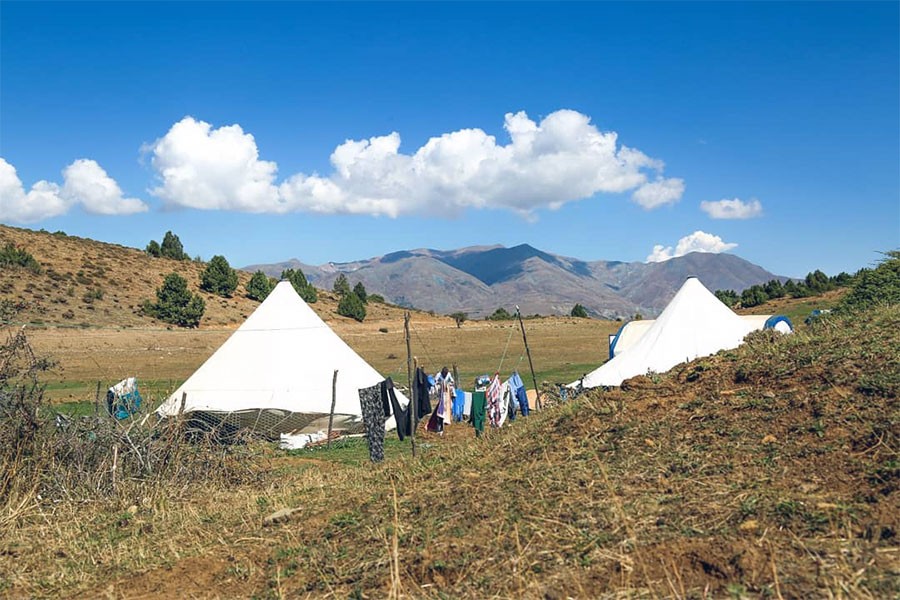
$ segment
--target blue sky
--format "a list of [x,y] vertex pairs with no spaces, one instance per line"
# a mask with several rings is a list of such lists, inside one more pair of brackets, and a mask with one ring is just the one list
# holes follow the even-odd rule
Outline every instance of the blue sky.
[[296,258],[308,263],[360,259],[406,248],[528,243],[548,251],[584,259],[659,260],[694,249],[733,252],[779,274],[798,276],[818,267],[829,273],[855,270],[878,259],[878,251],[900,247],[900,7],[899,3],[505,3],[493,4],[117,3],[1,2],[0,15],[0,223],[53,230],[142,248],[171,228],[191,255],[224,254],[234,266]]

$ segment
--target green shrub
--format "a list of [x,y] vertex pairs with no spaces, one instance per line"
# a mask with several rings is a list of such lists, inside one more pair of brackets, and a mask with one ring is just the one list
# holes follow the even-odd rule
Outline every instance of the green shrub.
[[585,307],[578,303],[571,309],[570,316],[575,317],[582,318],[586,318],[589,316]]
[[347,277],[341,272],[336,279],[333,285],[333,291],[338,294],[342,296],[349,294],[351,290]]
[[502,320],[511,320],[514,316],[504,308],[500,307],[493,312],[487,319],[497,321]]
[[248,298],[262,302],[271,292],[273,288],[271,281],[262,271],[257,271],[251,278],[245,287]]
[[301,269],[287,269],[282,272],[280,279],[290,281],[295,290],[306,303],[315,303],[317,300],[317,289],[309,283]]
[[881,305],[891,305],[900,304],[900,250],[895,250],[884,253],[885,257],[874,269],[863,270],[855,277],[855,281],[851,290],[842,300],[838,307],[839,311],[846,312],[870,308]]
[[385,300],[383,296],[379,294],[370,294],[368,295],[367,296],[367,304],[368,302],[379,303],[385,303]]
[[175,272],[167,275],[161,287],[156,290],[157,301],[152,304],[149,300],[145,301],[142,308],[145,313],[162,321],[183,327],[197,327],[205,309],[205,303],[199,295],[193,294],[189,291],[186,280]]
[[463,312],[455,312],[449,315],[455,322],[458,328],[461,328],[462,323],[466,321],[468,317],[467,313]]
[[184,251],[183,245],[177,235],[176,235],[170,231],[167,231],[160,246],[160,255],[163,257],[178,260],[189,260],[189,256]]
[[768,301],[769,298],[761,285],[754,285],[742,291],[740,302],[742,307],[746,308],[758,306]]
[[212,257],[205,269],[201,274],[201,289],[223,297],[230,298],[237,287],[238,283],[238,278],[235,270],[231,268],[224,256],[218,255]]
[[366,314],[366,309],[361,299],[352,291],[343,296],[339,303],[337,311],[340,315],[352,318],[360,322],[364,321]]
[[160,245],[156,240],[151,240],[146,247],[145,250],[146,253],[154,257],[161,257],[161,252]]
[[714,295],[727,306],[730,308],[734,308],[738,302],[740,298],[736,292],[732,290],[717,290]]
[[352,291],[359,297],[363,304],[367,304],[367,293],[365,287],[362,282],[358,282],[354,287]]
[[17,246],[10,242],[0,249],[0,267],[24,268],[34,274],[40,274],[42,270],[41,266],[33,256],[23,248]]

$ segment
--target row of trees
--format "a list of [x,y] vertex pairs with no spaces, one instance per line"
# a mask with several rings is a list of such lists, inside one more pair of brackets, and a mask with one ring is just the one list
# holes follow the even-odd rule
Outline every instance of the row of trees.
[[714,293],[721,301],[731,308],[741,307],[746,308],[757,306],[771,300],[785,297],[800,298],[817,295],[836,289],[852,285],[856,276],[843,272],[831,278],[820,270],[816,270],[807,274],[804,280],[799,281],[789,280],[783,283],[775,278],[764,284],[758,284],[747,288],[740,294],[732,290],[718,290]]

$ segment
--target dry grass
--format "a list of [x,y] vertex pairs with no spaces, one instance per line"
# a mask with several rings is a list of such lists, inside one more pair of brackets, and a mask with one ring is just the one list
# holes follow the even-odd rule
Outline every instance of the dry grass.
[[[127,376],[135,375],[161,393],[173,390],[208,358],[233,333],[231,329],[175,330],[79,330],[47,328],[29,330],[29,338],[39,353],[52,355],[59,364],[46,378],[49,398],[55,401],[93,401],[98,380],[103,389]],[[514,322],[467,322],[459,329],[448,319],[416,313],[412,319],[412,348],[421,363],[436,372],[443,365],[457,364],[462,382],[470,382],[478,374],[492,372],[502,366],[503,373],[518,368],[524,377],[529,371],[520,331]],[[549,317],[525,321],[539,381],[564,382],[572,381],[597,366],[606,358],[608,333],[616,331],[617,323],[597,320]],[[368,323],[331,323],[336,332],[381,373],[402,382],[406,380],[406,352],[401,315],[395,319]]]
[[[58,367],[45,378],[48,398],[54,401],[93,402],[98,380],[103,389],[125,377],[135,375],[159,397],[176,388],[214,352],[259,304],[239,295],[227,300],[202,292],[198,287],[202,264],[153,258],[138,250],[79,238],[0,226],[0,243],[13,242],[31,252],[44,268],[40,276],[13,269],[0,270],[0,286],[3,296],[26,306],[15,320],[28,323],[29,338],[38,352],[54,356]],[[518,368],[524,375],[528,368],[521,336],[514,322],[466,321],[460,329],[447,317],[412,311],[412,349],[422,364],[435,371],[444,365],[458,365],[462,381],[469,381],[480,373]],[[526,321],[536,369],[541,380],[568,382],[584,374],[607,358],[607,334],[615,332],[619,324],[607,321],[551,317]],[[311,306],[335,331],[380,372],[402,382],[406,375],[406,352],[403,334],[403,309],[385,304],[369,304],[367,318],[362,324],[336,314],[337,300],[333,294],[320,291],[320,301]],[[194,292],[204,296],[208,308],[198,330],[170,329],[137,312],[142,300],[153,297],[166,274],[174,270],[186,277]],[[85,294],[101,288],[102,298],[84,301]],[[240,273],[239,293],[251,274]]]
[[[15,319],[39,326],[50,325],[76,328],[109,327],[140,328],[166,328],[165,324],[141,314],[140,307],[144,299],[155,299],[155,291],[169,273],[176,272],[186,279],[192,292],[200,294],[206,302],[206,310],[200,324],[201,329],[237,327],[259,304],[244,296],[244,287],[252,274],[238,270],[239,286],[233,298],[222,298],[199,289],[200,275],[206,263],[155,258],[137,249],[70,236],[60,235],[0,225],[0,244],[13,243],[33,255],[43,269],[40,274],[7,268],[0,270],[0,295],[24,307]],[[324,318],[338,323],[349,320],[336,314],[337,298],[331,293],[323,292],[312,307]],[[368,308],[370,322],[402,319],[403,309],[389,305],[375,304]]]
[[[892,308],[844,320],[827,320],[790,338],[759,334],[739,349],[685,365],[664,376],[634,378],[619,392],[594,392],[476,440],[466,426],[452,426],[442,438],[422,435],[425,451],[416,461],[406,454],[379,465],[332,460],[328,449],[289,454],[258,449],[244,460],[266,478],[257,485],[203,483],[147,504],[135,497],[80,503],[43,504],[15,518],[0,547],[1,590],[14,596],[111,595],[119,597],[610,597],[801,597],[878,598],[900,594],[898,410],[900,309]],[[300,509],[288,523],[263,529],[262,516],[286,505]]]

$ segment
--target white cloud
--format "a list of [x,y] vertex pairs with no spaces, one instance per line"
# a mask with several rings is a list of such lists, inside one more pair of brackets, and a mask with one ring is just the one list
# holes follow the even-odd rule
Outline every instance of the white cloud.
[[140,200],[133,198],[124,198],[118,185],[94,160],[82,159],[77,160],[63,170],[64,186],[43,180],[35,183],[27,193],[14,167],[4,159],[0,157],[0,219],[11,222],[30,223],[62,215],[68,212],[73,205],[80,204],[86,211],[98,214],[129,214],[148,210],[147,206]]
[[678,201],[683,194],[685,187],[683,179],[677,178],[659,178],[656,181],[644,184],[640,187],[632,194],[632,198],[644,208],[650,210],[668,204],[672,204]]
[[511,141],[504,145],[480,129],[464,129],[434,137],[410,155],[400,152],[401,136],[396,132],[363,140],[349,140],[337,146],[330,157],[334,172],[326,176],[298,173],[276,183],[277,164],[261,160],[254,137],[236,124],[215,129],[210,124],[187,117],[172,126],[166,135],[147,147],[160,184],[151,191],[168,205],[203,209],[279,213],[299,211],[397,216],[407,214],[454,213],[467,208],[505,208],[527,216],[539,208],[557,209],[566,203],[599,194],[633,191],[635,201],[648,208],[677,201],[683,193],[684,181],[662,177],[663,163],[617,142],[617,133],[598,131],[587,116],[571,110],[559,110],[536,123],[523,112],[506,114],[504,127]]
[[65,182],[62,191],[62,196],[73,203],[80,203],[86,211],[96,214],[111,215],[121,215],[147,211],[147,204],[136,198],[125,198],[119,186],[96,161],[85,159],[78,159],[63,170],[63,174]]
[[717,201],[702,201],[700,205],[702,210],[708,214],[712,219],[747,219],[761,216],[763,211],[760,201],[756,199],[752,199],[748,202],[744,202],[737,198],[732,199],[724,199]]
[[645,262],[661,262],[693,252],[721,253],[737,247],[737,243],[726,243],[718,236],[698,230],[691,234],[680,239],[674,249],[670,246],[654,245],[652,252],[647,258]]
[[18,176],[15,168],[4,159],[0,157],[0,220],[23,223],[29,223],[63,214],[69,210],[69,203],[61,198],[59,186],[43,180],[36,183],[32,186],[31,190],[26,193],[22,183]]

